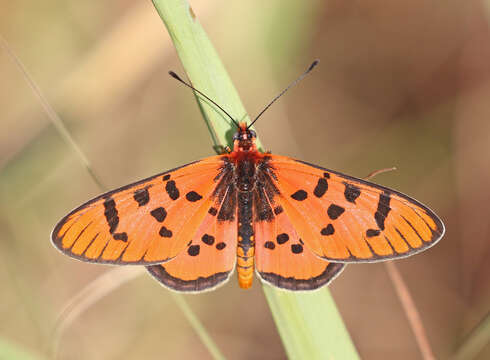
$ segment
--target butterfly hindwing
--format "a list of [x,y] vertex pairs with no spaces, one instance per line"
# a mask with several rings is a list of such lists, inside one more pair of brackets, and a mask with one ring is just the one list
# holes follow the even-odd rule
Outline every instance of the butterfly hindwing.
[[280,194],[273,198],[284,210],[298,234],[310,250],[317,255],[328,260],[340,262],[368,262],[408,256],[423,250],[435,244],[443,235],[444,227],[441,221],[430,209],[413,199],[401,193],[369,182],[344,175],[340,173],[286,157],[271,155],[267,163],[275,175],[274,183]]
[[271,221],[257,221],[255,225],[256,249],[256,272],[262,280],[276,287],[291,290],[314,290],[326,285],[336,277],[343,269],[346,264],[336,263],[331,263],[315,255],[302,241],[285,212],[277,212]]
[[215,178],[219,173],[222,162],[220,156],[213,156],[114,190],[97,197],[74,210],[62,219],[56,226],[52,234],[52,240],[55,246],[65,254],[81,260],[102,263],[125,264],[149,264],[160,263],[172,259],[185,249],[208,213],[213,204],[211,196],[216,186]]
[[217,212],[213,211],[207,215],[192,239],[187,245],[185,250],[167,263],[147,267],[148,271],[160,282],[167,287],[177,291],[188,292],[198,292],[212,289],[228,280],[234,269],[236,260],[237,232],[237,216],[229,220],[218,220],[219,207]]

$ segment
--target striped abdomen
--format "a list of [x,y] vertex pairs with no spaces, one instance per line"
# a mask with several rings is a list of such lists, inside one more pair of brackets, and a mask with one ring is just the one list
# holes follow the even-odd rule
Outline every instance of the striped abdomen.
[[236,173],[237,184],[238,226],[237,266],[238,280],[241,288],[250,288],[253,280],[254,266],[255,242],[253,224],[253,192],[255,181],[255,162],[251,159],[244,159],[237,164]]
[[252,205],[253,197],[251,192],[238,192],[238,235],[237,258],[237,269],[238,279],[240,287],[246,289],[251,287],[253,279],[255,246],[254,233],[252,219]]

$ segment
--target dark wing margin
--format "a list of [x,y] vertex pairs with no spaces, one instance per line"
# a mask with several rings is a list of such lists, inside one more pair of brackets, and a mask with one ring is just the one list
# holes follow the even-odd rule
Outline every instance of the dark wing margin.
[[167,272],[164,265],[153,265],[146,267],[148,272],[159,282],[166,287],[177,292],[196,293],[213,290],[227,282],[231,276],[234,270],[221,272],[213,274],[207,277],[199,277],[193,280],[184,280],[173,276]]
[[261,272],[257,271],[258,276],[265,282],[275,287],[287,290],[298,291],[310,291],[319,289],[329,284],[344,270],[345,264],[339,263],[328,263],[325,261],[326,266],[324,271],[320,274],[314,277],[307,279],[298,279],[292,276],[290,277],[284,277],[274,273],[268,272]]

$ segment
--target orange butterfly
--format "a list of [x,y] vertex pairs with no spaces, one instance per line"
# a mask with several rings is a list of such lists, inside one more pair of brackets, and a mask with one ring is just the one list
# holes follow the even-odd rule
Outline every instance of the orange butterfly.
[[[52,233],[53,244],[65,254],[83,261],[119,265],[130,264],[145,265],[150,273],[166,287],[183,292],[198,292],[212,289],[227,281],[236,267],[240,287],[249,288],[252,284],[254,269],[262,280],[276,287],[291,290],[313,290],[326,285],[342,271],[346,263],[373,262],[409,256],[429,248],[441,239],[445,229],[442,221],[427,207],[402,193],[359,179],[288,157],[259,152],[255,144],[256,134],[244,123],[237,124],[233,151],[194,162],[103,194],[73,210],[58,223]],[[269,104],[266,109],[288,89],[313,69],[317,61]],[[226,113],[223,109],[199,91],[194,89]],[[172,76],[191,88],[175,74],[171,72]]]

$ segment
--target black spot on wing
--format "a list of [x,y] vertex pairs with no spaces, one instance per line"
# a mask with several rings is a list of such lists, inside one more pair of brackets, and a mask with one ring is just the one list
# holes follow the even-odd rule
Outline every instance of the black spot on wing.
[[302,201],[306,199],[307,199],[307,192],[304,190],[299,190],[297,191],[291,195],[291,198],[298,201]]
[[178,189],[174,180],[171,180],[167,182],[165,188],[168,195],[172,200],[176,200],[180,197],[180,193]]
[[366,232],[366,236],[369,237],[374,237],[379,235],[380,234],[380,230],[376,229],[368,229]]
[[326,236],[334,234],[335,230],[332,224],[328,224],[326,227],[321,230],[321,235],[322,235]]
[[264,247],[268,249],[273,250],[275,248],[275,244],[271,241],[268,241],[264,243]]
[[114,232],[113,237],[115,240],[119,240],[125,242],[129,241],[128,240],[128,237],[126,232],[121,232],[123,233],[115,233]]
[[159,232],[159,235],[162,237],[169,238],[173,236],[173,235],[172,231],[168,229],[164,226],[162,226]]
[[375,213],[374,217],[379,229],[384,230],[385,228],[384,222],[388,214],[391,209],[389,205],[390,205],[390,194],[386,191],[380,194],[380,195],[378,203],[377,210]]
[[278,205],[280,206],[276,206],[274,209],[274,214],[277,215],[281,214],[284,210],[283,210],[282,206]]
[[163,181],[166,181],[170,179],[171,175],[169,174],[165,174],[162,178]]
[[216,208],[212,207],[208,210],[208,213],[213,216],[216,216],[218,212]]
[[297,254],[299,254],[303,252],[303,246],[300,244],[293,244],[292,243],[291,248],[292,253]]
[[135,191],[133,196],[134,200],[138,203],[139,206],[143,206],[147,204],[149,201],[149,194],[148,189],[144,188],[145,189],[139,189]]
[[328,189],[328,183],[326,179],[324,178],[319,178],[316,186],[313,192],[316,197],[320,198],[325,194]]
[[150,214],[159,222],[163,222],[165,219],[167,215],[167,214],[166,210],[162,207],[158,207],[151,211]]
[[281,245],[282,244],[286,243],[289,239],[289,235],[287,233],[284,233],[277,235],[276,239],[277,243]]
[[118,212],[116,208],[116,204],[114,200],[110,197],[109,197],[107,198],[106,198],[103,204],[105,209],[104,212],[105,217],[108,225],[110,229],[110,233],[113,234],[117,228],[119,221]]
[[187,250],[189,255],[191,256],[195,256],[199,255],[200,251],[200,245],[191,245]]
[[222,242],[221,242],[217,244],[216,245],[216,249],[218,250],[222,250],[226,247],[226,243]]
[[327,213],[330,219],[334,220],[344,213],[345,209],[343,207],[333,204],[331,204],[327,210]]
[[191,191],[186,194],[186,199],[191,202],[196,202],[202,199],[202,196],[196,192],[195,191]]
[[201,239],[205,244],[209,245],[213,245],[215,241],[215,237],[211,235],[207,234],[204,234]]
[[344,194],[345,199],[349,202],[354,203],[356,199],[360,196],[361,192],[360,188],[355,185],[344,182],[345,187]]
[[330,174],[326,172],[325,171],[323,175],[324,177],[325,178],[330,179]]

